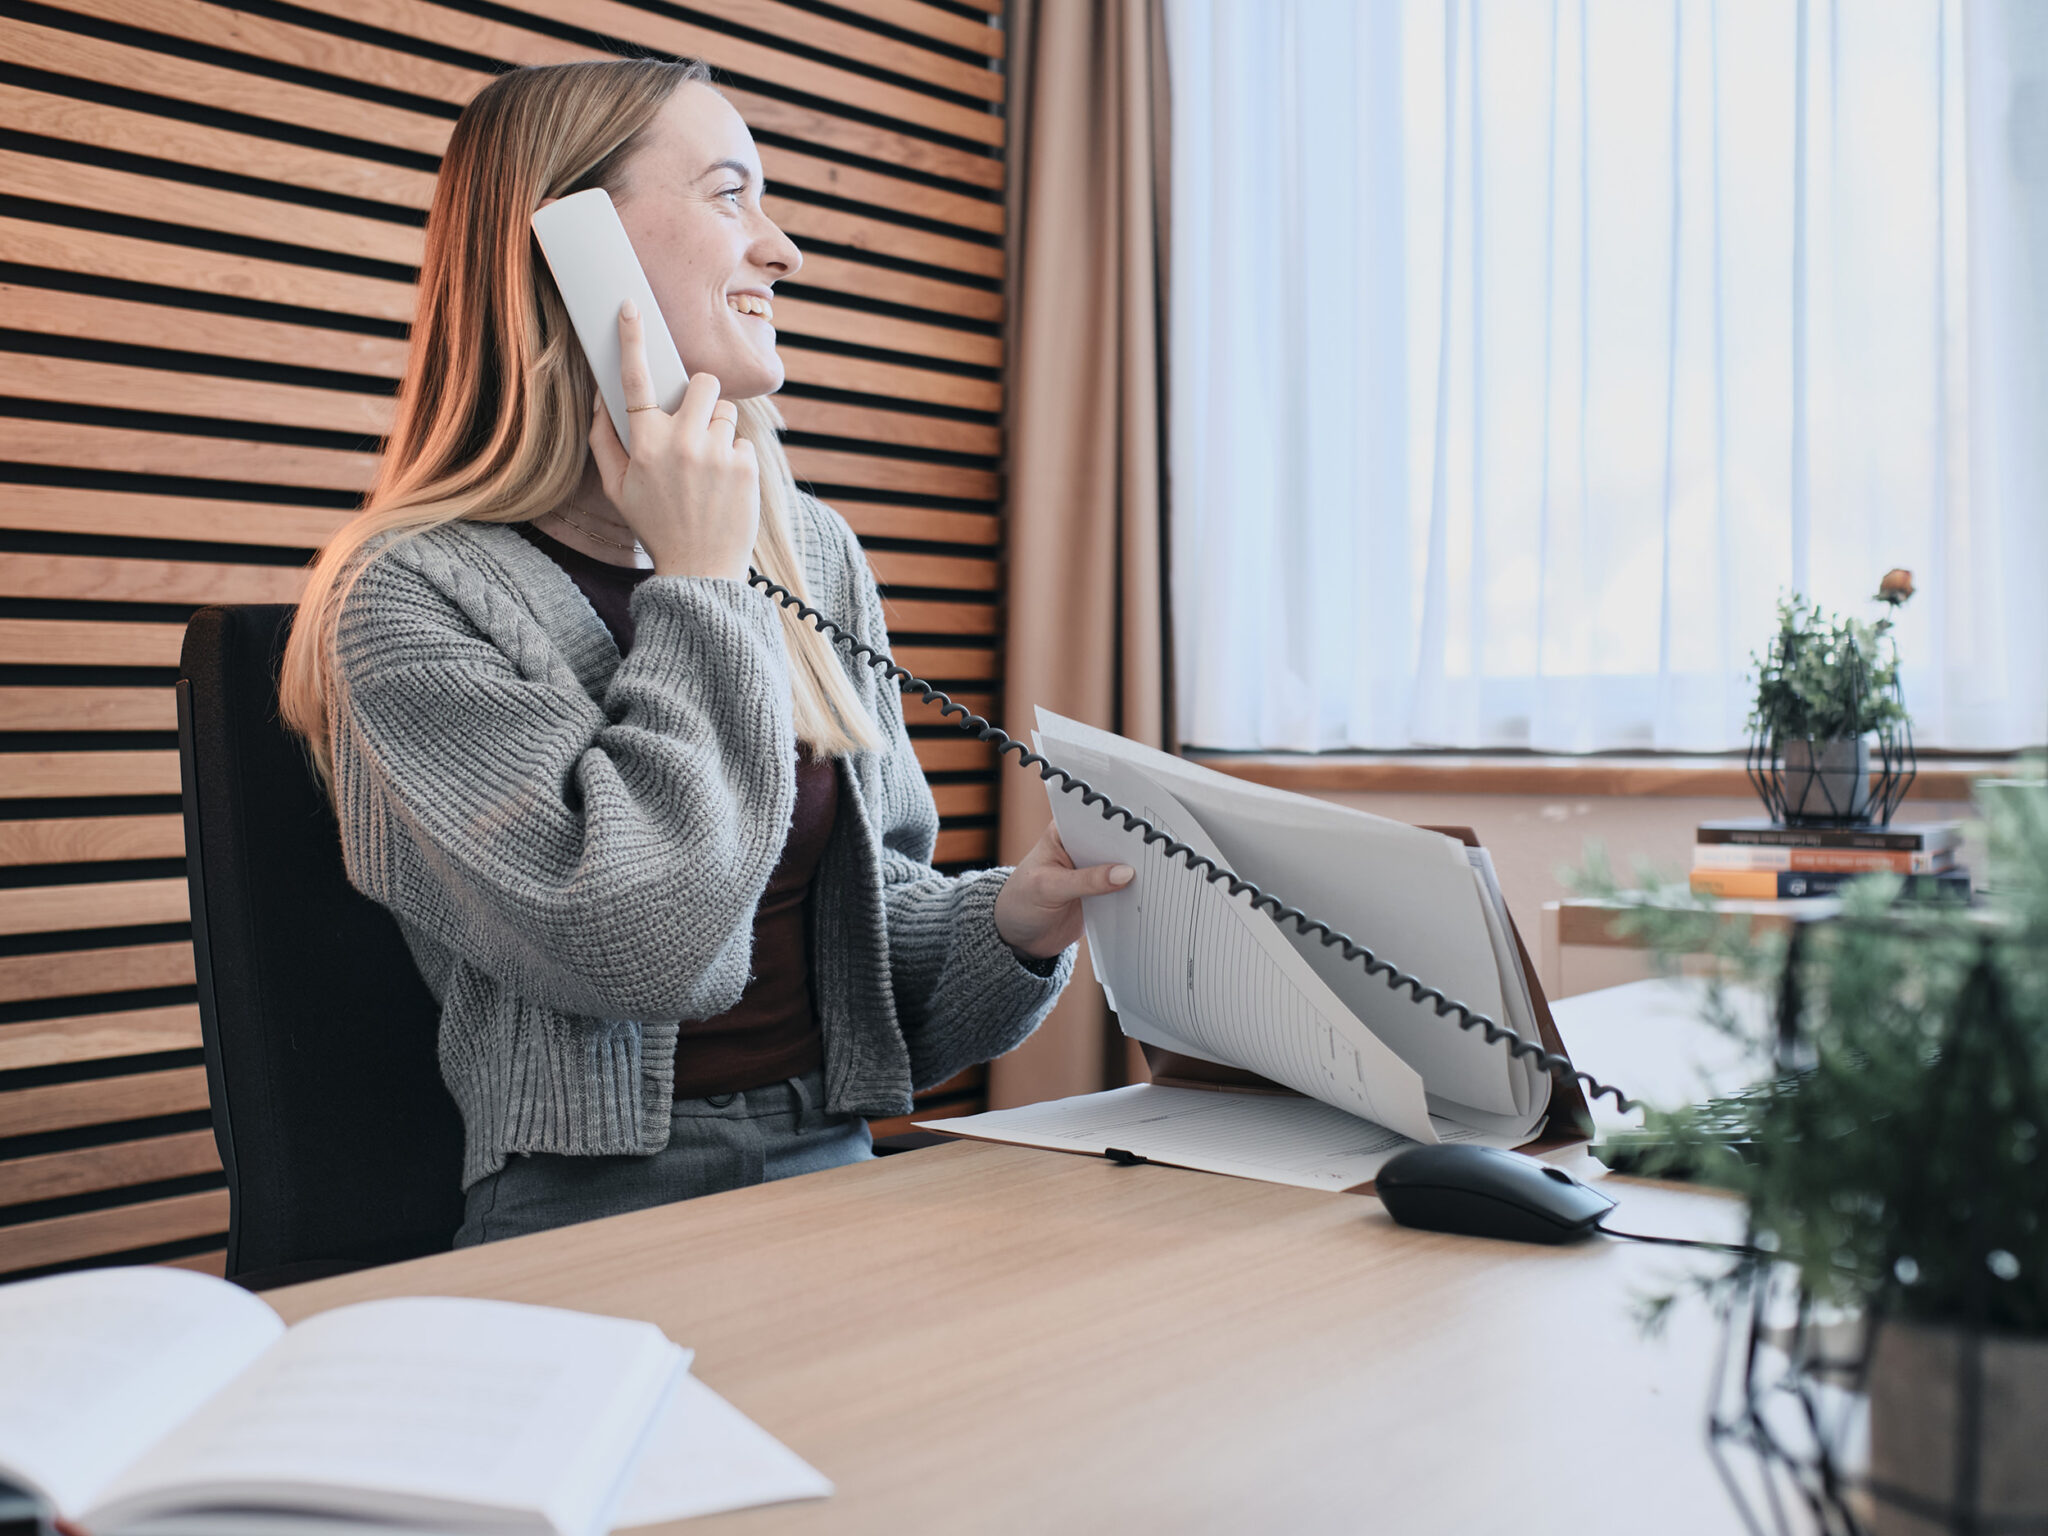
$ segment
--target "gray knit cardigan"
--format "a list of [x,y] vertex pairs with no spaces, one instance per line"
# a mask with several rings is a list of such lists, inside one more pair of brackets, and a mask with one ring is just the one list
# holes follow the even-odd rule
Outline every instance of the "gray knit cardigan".
[[[463,1187],[502,1167],[509,1153],[654,1154],[668,1143],[678,1021],[714,1016],[735,1004],[749,979],[754,911],[784,842],[796,795],[789,663],[777,612],[763,593],[732,580],[650,576],[632,596],[637,638],[625,659],[572,580],[512,528],[462,521],[387,547],[369,563],[342,608],[331,714],[335,797],[350,880],[395,914],[442,1013],[438,1058],[466,1126]],[[839,812],[812,886],[812,988],[823,1037],[827,1108],[876,1116],[908,1111],[912,1092],[1015,1047],[1038,1024],[1072,973],[1072,948],[1051,965],[1027,965],[997,935],[992,910],[1007,870],[945,878],[931,868],[938,818],[905,730],[900,695],[862,664],[845,666],[884,743],[839,763]],[[880,649],[887,644],[878,594],[853,533],[830,509],[805,499],[796,530],[812,602]]]

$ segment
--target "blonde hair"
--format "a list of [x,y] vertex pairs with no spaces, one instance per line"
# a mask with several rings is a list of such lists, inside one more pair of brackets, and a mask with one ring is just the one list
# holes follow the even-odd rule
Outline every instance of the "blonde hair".
[[[323,780],[333,771],[329,713],[337,688],[336,631],[345,598],[373,554],[434,528],[462,520],[509,524],[527,522],[566,501],[582,479],[596,387],[557,289],[538,255],[528,219],[541,201],[599,185],[613,192],[642,131],[673,92],[686,82],[710,86],[710,71],[695,61],[617,60],[517,68],[497,77],[474,97],[456,121],[441,167],[428,222],[410,350],[380,468],[359,514],[333,536],[312,567],[283,659],[280,706],[285,722],[305,738]],[[829,642],[787,608],[778,608],[791,665],[796,736],[818,756],[838,755],[875,746],[876,732]],[[770,399],[738,400],[738,435],[754,445],[762,505],[752,564],[765,576],[805,596],[794,518],[799,494],[780,441],[783,420]]]

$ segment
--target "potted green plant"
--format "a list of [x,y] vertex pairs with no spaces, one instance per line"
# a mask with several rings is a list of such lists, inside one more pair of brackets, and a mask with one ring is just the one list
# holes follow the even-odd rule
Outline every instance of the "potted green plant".
[[[1753,656],[1757,691],[1750,719],[1753,776],[1774,818],[1795,822],[1812,820],[1858,822],[1869,819],[1873,808],[1870,739],[1874,732],[1886,741],[1909,724],[1899,687],[1899,659],[1890,614],[1871,622],[1830,614],[1796,593],[1779,601],[1777,630],[1763,653]],[[1910,572],[1893,571],[1880,589],[1879,600],[1895,607],[1911,594]],[[1896,797],[1886,797],[1881,809],[1887,819]],[[1887,762],[1886,784],[1894,772]]]
[[[1779,1033],[1764,1041],[1748,1035],[1760,1088],[1697,1108],[1650,1115],[1646,1171],[1679,1167],[1746,1200],[1751,1249],[1703,1283],[1724,1301],[1753,1297],[1790,1266],[1806,1299],[1861,1321],[1852,1377],[1868,1391],[1871,1431],[1864,1511],[1878,1534],[2048,1529],[2048,1140],[2048,789],[1980,796],[2005,884],[1985,908],[1895,908],[1896,876],[1873,876],[1850,887],[1840,919],[1803,926],[1791,942],[1718,923],[1723,956],[1780,1000]],[[1676,910],[1662,894],[1632,919],[1668,952],[1698,947],[1701,912]],[[1739,1027],[1712,987],[1710,1014],[1732,1031]]]

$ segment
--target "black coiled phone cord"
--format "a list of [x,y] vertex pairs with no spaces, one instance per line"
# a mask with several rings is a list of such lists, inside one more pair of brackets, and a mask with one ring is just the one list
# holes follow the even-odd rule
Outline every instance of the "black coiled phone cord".
[[1636,1108],[1637,1102],[1575,1067],[1568,1057],[1552,1051],[1404,972],[1328,924],[1286,904],[1115,802],[1086,782],[1037,753],[870,646],[781,585],[750,569],[747,580],[885,677],[915,691],[961,731],[994,745],[998,755],[1014,751],[1020,767],[1036,767],[1042,780],[1058,779],[1063,792],[1080,794],[1085,806],[1098,806],[1104,820],[1120,820],[1126,830],[1139,832],[1146,845],[1165,844],[1160,853],[1168,859],[1179,857],[1209,883],[1227,885],[1229,896],[1249,895],[1252,908],[1267,913],[1276,924],[1292,923],[1299,934],[1315,934],[1323,946],[1340,948],[1345,958],[1359,962],[1370,977],[1384,977],[1390,990],[1407,990],[1415,1003],[1431,1005],[1439,1018],[1455,1013],[1461,1030],[1481,1029],[1488,1044],[1502,1043],[1517,1060],[1533,1060],[1560,1082],[1580,1084],[1595,1100],[1608,1095],[1623,1112]]

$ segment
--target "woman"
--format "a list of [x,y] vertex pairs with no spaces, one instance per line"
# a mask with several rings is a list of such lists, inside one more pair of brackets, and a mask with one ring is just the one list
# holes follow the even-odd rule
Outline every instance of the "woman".
[[[879,599],[856,541],[838,516],[795,490],[768,397],[784,380],[772,323],[772,289],[802,258],[762,210],[760,161],[745,125],[697,65],[625,60],[513,70],[479,92],[453,129],[429,221],[411,355],[379,476],[362,513],[326,548],[308,583],[286,657],[282,704],[331,787],[351,881],[394,913],[442,1010],[439,1060],[465,1124],[463,1245],[871,1157],[865,1116],[905,1112],[912,1092],[1016,1046],[1041,1019],[1070,975],[1082,898],[1128,882],[1127,867],[1075,870],[1051,831],[1016,868],[947,879],[930,868],[937,816],[906,736],[898,694],[744,580],[750,563],[886,648]],[[611,193],[692,379],[673,417],[651,404],[637,315],[620,319],[634,453],[620,444],[528,225],[542,203],[594,185]]]

